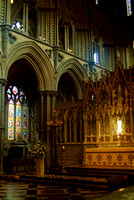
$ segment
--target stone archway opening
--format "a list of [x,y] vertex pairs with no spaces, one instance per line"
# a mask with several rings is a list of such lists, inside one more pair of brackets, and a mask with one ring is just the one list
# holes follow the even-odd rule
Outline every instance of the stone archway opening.
[[[38,102],[38,81],[35,73],[33,69],[31,64],[25,59],[20,59],[13,63],[10,68],[8,72],[7,80],[6,93],[5,91],[6,99],[6,103],[5,116],[7,120],[5,120],[5,124],[4,147],[4,172],[21,173],[25,173],[25,167],[28,165],[25,161],[28,155],[28,151],[33,143],[38,140],[39,136],[38,130],[39,126],[39,118],[38,109],[39,111]],[[13,88],[17,88],[17,92],[15,96],[12,92]],[[26,97],[26,101],[23,103],[21,98]],[[9,138],[11,130],[14,136]],[[12,88],[11,93],[7,93],[11,90],[8,88]],[[27,135],[27,137],[24,137],[25,132]],[[13,125],[13,129],[9,127]],[[18,170],[16,166],[20,166]],[[20,93],[25,96],[20,96]],[[11,103],[13,106],[9,107]],[[12,96],[9,98],[7,97]]]
[[24,91],[28,99],[29,103],[34,105],[35,102],[34,102],[37,97],[38,85],[37,78],[34,71],[33,72],[32,65],[25,59],[20,59],[13,63],[9,70],[7,79],[8,81],[8,86],[11,85],[15,85],[20,88]]
[[57,131],[57,158],[59,165],[62,165],[61,161],[62,159],[61,157],[62,147],[64,144],[65,150],[65,154],[67,154],[66,156],[65,165],[80,164],[82,161],[82,153],[83,155],[82,147],[81,143],[83,142],[83,132],[82,105],[81,90],[82,90],[80,82],[76,73],[70,69],[67,69],[69,70],[62,74],[59,80],[58,86],[58,90],[57,103],[55,107],[56,113],[56,120],[62,123],[60,127]]
[[61,104],[69,102],[71,103],[71,102],[73,103],[78,100],[78,96],[76,87],[76,83],[75,82],[70,74],[66,72],[67,73],[64,73],[61,77],[59,81],[58,87],[58,91],[57,104]]

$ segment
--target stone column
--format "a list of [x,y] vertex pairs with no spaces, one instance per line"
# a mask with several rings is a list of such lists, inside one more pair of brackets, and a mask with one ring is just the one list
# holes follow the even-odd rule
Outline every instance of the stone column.
[[3,173],[3,147],[4,133],[5,123],[4,125],[5,107],[5,90],[6,80],[4,79],[0,79],[0,174]]
[[45,112],[46,114],[45,106],[45,102],[44,91],[40,91],[39,98],[39,138],[43,143],[44,139],[44,132],[45,130],[44,131],[45,125]]
[[36,35],[39,40],[42,35],[42,31],[41,28],[42,24],[41,26],[41,20],[42,10],[41,12],[38,8],[37,11],[37,22],[38,26],[36,27],[37,31],[37,35]]
[[74,35],[74,52],[73,52],[77,57],[78,53],[78,33],[75,28]]
[[47,163],[49,167],[50,170],[52,170],[56,169],[58,165],[57,161],[57,157],[56,144],[57,135],[56,131],[57,127],[55,124],[54,114],[54,110],[56,101],[56,96],[57,92],[53,91],[48,91],[47,96],[47,120],[48,122],[52,121],[52,124],[50,125],[48,125],[47,132],[47,138],[49,150],[48,154],[49,154],[47,161]]
[[24,1],[23,4],[23,28],[26,34],[28,34],[28,5],[27,1]]
[[10,0],[5,0],[5,3],[4,12],[5,10],[4,15],[4,23],[10,25],[11,25],[11,5]]
[[100,65],[104,67],[104,63],[103,60],[104,60],[103,56],[103,52],[102,48],[103,42],[100,37],[99,43],[100,55]]
[[8,38],[9,33],[10,29],[10,25],[1,25],[2,29],[2,45],[3,57],[6,58],[7,52]]
[[[57,72],[58,60],[59,52],[61,48],[59,47],[61,46],[56,46],[53,48],[54,60],[54,66],[55,72]],[[56,74],[55,73],[55,75],[56,75]]]
[[69,25],[67,23],[64,27],[65,33],[65,50],[69,49]]
[[45,91],[45,113],[46,111],[45,116],[45,121],[44,121],[46,129],[45,127],[45,130],[47,131],[44,132],[45,136],[45,143],[47,144],[48,148],[47,157],[45,162],[46,164],[46,171],[50,169],[51,167],[51,131],[49,125],[47,128],[47,123],[51,121],[51,114],[52,106],[50,93],[52,92],[49,91]]
[[55,144],[53,140],[55,140],[55,136],[52,134],[56,134],[55,130],[46,123],[52,120],[53,122],[53,112],[55,105],[56,92],[54,91],[40,91],[39,96],[39,138],[41,141],[46,143],[48,147],[48,151],[49,150],[47,154],[46,165],[46,169],[49,169],[52,165],[52,164],[54,157],[54,152],[56,149],[52,146]]
[[75,53],[75,27],[76,26],[72,25],[72,52]]
[[51,92],[52,104],[52,115],[53,117],[53,113],[56,103],[56,98],[57,92],[53,91],[55,92]]
[[[39,114],[40,112],[39,119],[39,124],[40,130],[41,132],[46,131],[47,127],[47,122],[51,122],[49,121],[53,120],[53,113],[55,105],[56,93],[55,91],[42,91],[40,92],[39,103]],[[40,134],[40,140],[41,138],[48,139],[45,137],[41,136],[43,134]]]

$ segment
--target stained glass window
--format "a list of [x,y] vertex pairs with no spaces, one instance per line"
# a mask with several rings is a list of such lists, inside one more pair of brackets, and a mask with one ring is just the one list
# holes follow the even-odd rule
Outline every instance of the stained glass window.
[[16,140],[21,139],[26,140],[28,139],[29,119],[29,111],[27,99],[25,93],[20,89],[19,89],[15,86],[9,86],[8,91],[7,89],[8,107],[8,140]]
[[133,15],[132,14],[131,1],[132,0],[126,0],[127,12],[127,16]]
[[19,24],[21,23],[17,21],[14,21],[14,23],[11,28],[19,31],[24,32],[23,25]]

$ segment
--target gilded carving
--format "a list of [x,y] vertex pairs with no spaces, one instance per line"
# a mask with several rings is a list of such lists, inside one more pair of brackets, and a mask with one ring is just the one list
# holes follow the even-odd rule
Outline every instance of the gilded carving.
[[[94,116],[94,123],[90,117],[91,122],[90,123],[95,125],[96,120],[96,126],[98,121],[100,127],[96,128],[96,134],[99,138],[95,141],[99,141],[102,143],[106,143],[114,142],[119,144],[117,145],[122,145],[125,143],[132,142],[132,122],[133,122],[131,118],[132,114],[132,108],[134,104],[134,99],[132,98],[133,92],[132,88],[134,88],[130,71],[133,69],[125,70],[121,64],[118,64],[113,72],[109,72],[104,75],[102,72],[100,80],[97,73],[94,74],[94,80],[90,75],[87,85],[85,85],[84,98],[83,109],[84,115],[90,115]],[[85,132],[89,133],[89,126],[87,126],[87,130]],[[120,128],[122,130],[119,130],[118,123],[121,123]],[[92,132],[95,130],[93,125]],[[94,141],[92,137],[90,141]],[[89,142],[89,135],[88,140]]]
[[86,150],[86,164],[88,167],[107,168],[126,168],[130,169],[134,167],[134,149],[125,149],[127,148],[121,149],[123,148],[117,149],[100,149],[99,152],[94,147],[94,150],[90,148],[91,149]]

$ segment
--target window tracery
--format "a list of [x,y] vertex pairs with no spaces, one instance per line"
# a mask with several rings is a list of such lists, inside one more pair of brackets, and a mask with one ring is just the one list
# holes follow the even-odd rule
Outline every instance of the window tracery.
[[16,86],[9,86],[9,87],[7,91],[8,107],[8,140],[17,140],[21,139],[26,140],[28,139],[28,135],[29,123],[28,124],[29,111],[27,99],[25,94],[22,90],[17,88]]

